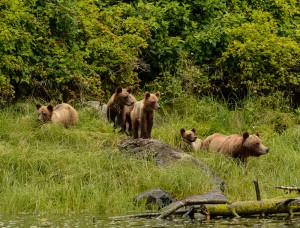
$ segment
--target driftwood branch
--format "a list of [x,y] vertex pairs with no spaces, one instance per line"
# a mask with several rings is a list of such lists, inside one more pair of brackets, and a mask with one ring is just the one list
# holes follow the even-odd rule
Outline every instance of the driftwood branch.
[[132,215],[118,216],[110,217],[110,219],[116,219],[114,220],[123,219],[139,218],[154,218],[158,217],[161,213],[157,212],[152,212],[154,213],[148,213],[136,214]]
[[224,204],[229,202],[221,191],[214,191],[209,193],[195,196],[188,197],[177,201],[167,206],[163,212],[156,218],[159,219],[164,219],[166,218],[182,207],[190,205],[209,204]]
[[261,199],[260,191],[258,179],[257,179],[253,181],[255,186],[256,196],[258,201],[262,200]]
[[284,190],[292,191],[296,191],[300,192],[300,187],[295,187],[281,186],[276,186],[276,188]]

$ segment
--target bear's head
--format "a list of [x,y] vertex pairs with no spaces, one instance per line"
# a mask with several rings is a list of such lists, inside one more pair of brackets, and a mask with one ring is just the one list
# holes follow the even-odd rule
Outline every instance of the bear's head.
[[259,137],[259,135],[258,133],[251,135],[250,136],[248,132],[244,132],[243,135],[243,147],[246,148],[250,156],[257,156],[257,157],[268,153],[269,149],[269,148],[264,145],[263,145],[262,141]]
[[38,120],[40,123],[44,123],[50,120],[52,116],[53,110],[53,106],[51,105],[45,106],[39,103],[36,103],[36,107],[38,111]]
[[149,92],[146,92],[144,98],[144,109],[147,110],[156,110],[160,108],[158,101],[158,100],[160,96],[160,92],[159,91],[154,94],[150,94]]
[[190,130],[186,130],[183,128],[181,128],[180,131],[181,137],[186,141],[190,143],[194,142],[198,139],[197,138],[195,135],[196,130],[194,128]]
[[122,87],[117,87],[116,92],[115,90],[114,102],[119,105],[122,106],[126,105],[128,106],[132,106],[134,103],[135,102],[131,94],[131,88],[127,89],[128,90],[120,88]]

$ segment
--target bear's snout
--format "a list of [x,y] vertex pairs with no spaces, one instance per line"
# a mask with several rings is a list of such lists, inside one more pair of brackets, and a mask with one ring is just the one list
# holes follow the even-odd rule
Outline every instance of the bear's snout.
[[190,139],[191,142],[195,142],[197,139],[196,135],[195,137],[191,137],[191,141]]
[[262,147],[260,151],[259,149],[259,153],[258,156],[260,156],[268,153],[269,152],[269,148],[264,146],[263,149]]
[[39,118],[37,118],[37,121],[42,124],[44,122],[43,119]]
[[262,146],[262,154],[265,154],[269,152],[269,148],[263,145]]

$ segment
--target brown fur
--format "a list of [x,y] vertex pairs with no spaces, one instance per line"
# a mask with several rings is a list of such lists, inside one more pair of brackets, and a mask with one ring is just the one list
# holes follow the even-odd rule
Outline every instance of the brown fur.
[[181,136],[184,140],[186,142],[191,145],[194,151],[197,151],[201,149],[202,145],[202,140],[197,138],[197,136],[195,136],[196,130],[194,128],[190,130],[186,130],[183,128],[181,128],[180,131]]
[[124,130],[126,133],[126,123],[130,124],[129,125],[129,130],[131,130],[131,126],[130,113],[133,108],[133,104],[137,101],[136,100],[133,95],[129,94],[131,93],[131,89],[122,89],[121,87],[117,87],[116,91],[115,92],[109,100],[107,104],[107,117],[109,121],[114,123],[114,128],[121,127],[123,132]]
[[[127,124],[128,126],[128,131],[131,132],[132,132],[132,123],[130,114],[134,107],[134,105],[129,106],[125,105],[124,108],[123,120],[124,119],[122,126],[122,128],[125,132],[126,130]],[[137,102],[136,98],[134,96],[130,94],[131,98],[134,102],[134,103]]]
[[202,145],[202,149],[210,151],[213,151],[218,152],[222,144],[225,140],[227,137],[228,136],[219,133],[215,133],[211,135],[204,139]]
[[227,136],[217,133],[207,137],[203,142],[203,149],[210,151],[214,151],[231,156],[234,158],[238,158],[241,162],[246,163],[250,155],[251,156],[255,156],[257,157],[268,153],[269,148],[263,145],[262,141],[259,137],[258,133],[251,135],[250,136],[248,132],[244,132],[242,136],[235,134]]
[[[151,133],[153,125],[154,114],[154,110],[156,110],[160,108],[159,103],[158,105],[158,100],[160,96],[160,92],[156,92],[155,94],[151,94],[148,92],[146,92],[143,100],[139,101],[137,101],[134,105],[133,109],[131,112],[131,117],[133,133],[133,138],[151,138]],[[139,130],[140,132],[140,137],[139,134]]]
[[78,120],[78,114],[76,110],[70,105],[66,103],[63,103],[58,105],[53,108],[53,106],[51,105],[45,106],[37,102],[36,106],[38,111],[38,120],[40,123],[44,123],[51,120],[53,123],[62,125],[65,127],[71,126],[75,126],[77,124]]

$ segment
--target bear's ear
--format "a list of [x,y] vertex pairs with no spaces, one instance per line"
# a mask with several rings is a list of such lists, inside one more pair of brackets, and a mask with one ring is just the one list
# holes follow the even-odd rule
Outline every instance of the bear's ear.
[[128,93],[130,94],[132,92],[132,88],[130,86],[127,90]]
[[115,91],[117,94],[122,92],[122,87],[118,86],[120,87],[117,87],[116,91]]
[[192,128],[191,131],[195,133],[196,133],[196,129],[194,128]]
[[42,105],[40,103],[36,103],[36,108],[39,109]]
[[180,132],[182,136],[185,132],[185,129],[183,128],[182,129],[181,127]]
[[257,132],[254,134],[258,137],[260,137],[259,133]]
[[248,132],[244,132],[243,135],[243,139],[245,140],[249,137],[249,133]]
[[144,97],[145,99],[145,100],[149,98],[150,97],[150,93],[148,92],[146,92]]
[[160,92],[158,90],[155,94],[155,95],[158,99],[160,96]]
[[52,105],[48,105],[47,108],[51,113],[53,110],[53,106]]

